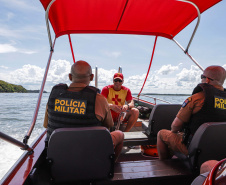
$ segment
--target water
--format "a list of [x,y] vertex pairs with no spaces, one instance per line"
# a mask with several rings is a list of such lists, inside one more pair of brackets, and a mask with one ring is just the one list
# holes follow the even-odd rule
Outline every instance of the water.
[[[31,122],[36,105],[38,97],[38,93],[0,93],[0,100],[1,104],[0,109],[0,131],[8,135],[17,139],[17,140],[22,141],[28,130]],[[23,152],[20,148],[0,139],[0,180],[3,176],[23,153]],[[38,135],[44,130],[43,125],[44,116],[46,104],[48,100],[49,93],[44,93],[42,99],[35,127],[29,140],[28,144],[31,144]],[[187,96],[183,96],[165,95],[167,96],[159,95],[149,95],[172,103],[181,103],[185,100]],[[154,102],[152,98],[144,97],[139,98],[152,102]],[[156,103],[161,103],[158,99]]]

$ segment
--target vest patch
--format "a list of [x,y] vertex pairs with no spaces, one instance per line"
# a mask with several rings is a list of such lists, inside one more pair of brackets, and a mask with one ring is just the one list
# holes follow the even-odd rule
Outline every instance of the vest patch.
[[79,100],[63,98],[57,98],[59,99],[55,99],[54,111],[57,112],[67,113],[74,114],[80,114],[84,115],[86,112],[87,105],[87,101],[85,100]]
[[223,98],[218,96],[214,96],[214,108],[219,109],[225,110],[226,108],[226,99]]

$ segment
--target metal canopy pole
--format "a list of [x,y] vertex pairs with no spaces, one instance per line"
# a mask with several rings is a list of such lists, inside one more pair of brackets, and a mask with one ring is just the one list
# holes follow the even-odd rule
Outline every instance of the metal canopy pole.
[[96,65],[95,70],[95,87],[98,88],[98,69]]
[[122,68],[123,67],[119,66],[118,71],[118,73],[122,73]]
[[197,22],[194,30],[188,44],[186,49],[183,51],[186,53],[188,53],[188,50],[193,39],[199,25],[201,16],[200,11],[196,4],[195,4],[192,2],[184,0],[177,0],[183,2],[188,3],[194,6],[196,10],[198,15],[197,20]]
[[[47,77],[48,72],[51,60],[53,52],[53,50],[50,51],[50,52],[50,53],[46,68],[43,79],[40,91],[39,90],[39,94],[38,101],[37,102],[35,111],[33,117],[29,130],[27,134],[24,138],[23,143],[27,144],[27,142],[31,134],[33,129],[36,122],[36,120],[37,118],[40,105],[42,96],[44,89],[45,84]],[[52,44],[53,48],[52,49],[53,49],[55,44],[56,38],[55,39],[53,45]]]
[[50,46],[50,50],[53,50],[53,48],[51,36],[49,24],[49,21],[48,16],[49,10],[51,6],[56,0],[52,0],[49,4],[46,10],[45,15],[46,24],[47,30],[49,41]]
[[25,144],[27,144],[28,140],[29,139],[35,125],[38,114],[39,109],[44,88],[47,77],[48,72],[51,60],[54,49],[54,45],[55,45],[56,38],[55,37],[53,44],[52,42],[50,30],[49,25],[49,21],[48,16],[49,10],[51,6],[55,1],[56,0],[52,0],[48,6],[46,10],[45,16],[46,22],[47,31],[49,39],[50,49],[50,53],[46,68],[42,83],[41,88],[39,92],[39,95],[35,110],[30,127],[28,131],[26,136],[24,137],[23,142]]
[[203,71],[205,70],[201,67],[200,63],[199,65],[198,63],[187,51],[186,53],[184,49],[175,39],[171,39],[185,52],[185,53],[198,67]]

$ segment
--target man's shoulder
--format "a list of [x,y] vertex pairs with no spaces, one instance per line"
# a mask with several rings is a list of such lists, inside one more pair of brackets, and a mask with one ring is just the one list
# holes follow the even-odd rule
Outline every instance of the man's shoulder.
[[196,93],[191,96],[191,98],[192,100],[203,99],[205,98],[205,94],[202,90],[201,92]]
[[58,84],[54,86],[53,86],[52,90],[55,89],[68,89],[68,85],[66,84],[60,83]]
[[97,94],[96,97],[96,101],[108,104],[106,99],[105,96],[104,96],[101,94]]
[[123,90],[130,91],[130,89],[124,86],[121,86],[122,91]]

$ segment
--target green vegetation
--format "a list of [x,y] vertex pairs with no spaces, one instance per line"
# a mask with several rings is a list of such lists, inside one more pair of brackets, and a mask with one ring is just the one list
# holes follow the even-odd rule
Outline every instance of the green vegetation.
[[0,80],[0,92],[7,92],[11,93],[13,92],[26,93],[27,91],[24,87],[20,85],[16,85],[8,83],[4,81]]

